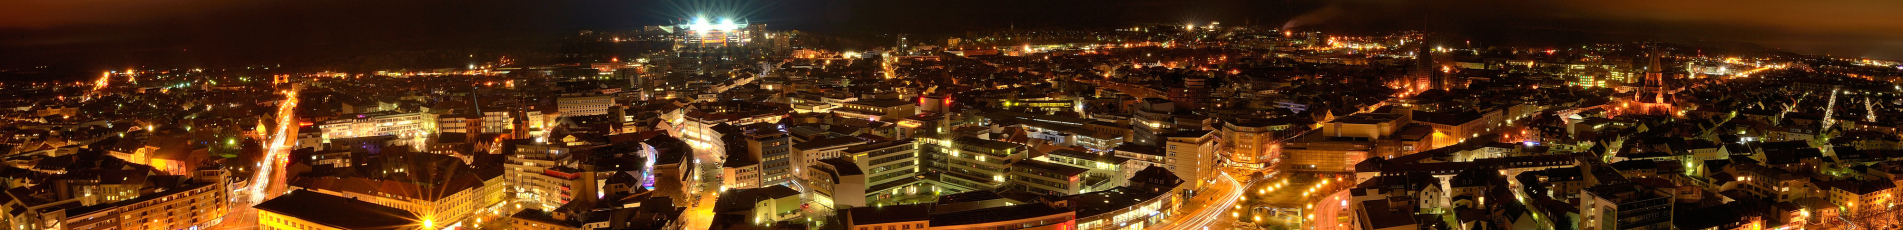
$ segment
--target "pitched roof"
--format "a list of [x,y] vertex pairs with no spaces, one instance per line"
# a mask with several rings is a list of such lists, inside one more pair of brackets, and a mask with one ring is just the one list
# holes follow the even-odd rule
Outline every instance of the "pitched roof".
[[413,228],[420,224],[416,215],[404,210],[326,194],[304,190],[296,190],[288,194],[277,197],[254,206],[257,209],[280,214],[319,224],[345,229],[404,229]]

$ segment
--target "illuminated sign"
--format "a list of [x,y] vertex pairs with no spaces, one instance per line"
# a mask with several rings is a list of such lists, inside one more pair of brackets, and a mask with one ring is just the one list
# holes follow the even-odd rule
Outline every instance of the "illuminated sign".
[[915,129],[922,125],[922,122],[917,121],[913,120],[902,120],[897,123],[897,124],[902,127]]

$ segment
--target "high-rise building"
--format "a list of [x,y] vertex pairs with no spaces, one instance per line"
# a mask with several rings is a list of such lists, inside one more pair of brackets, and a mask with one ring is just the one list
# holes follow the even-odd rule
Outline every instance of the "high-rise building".
[[791,143],[790,136],[781,130],[775,128],[771,129],[760,129],[747,134],[747,145],[750,154],[757,154],[760,161],[758,168],[760,176],[759,183],[761,187],[779,184],[785,184],[791,180],[791,172],[792,158],[790,149]]
[[945,172],[949,166],[948,158],[953,148],[954,135],[950,132],[951,122],[947,114],[937,113],[921,113],[904,118],[897,123],[899,130],[894,138],[915,138],[918,144],[917,149],[919,156],[921,170],[925,172]]
[[1222,142],[1212,131],[1187,131],[1166,135],[1163,148],[1166,155],[1165,162],[1166,168],[1173,172],[1180,178],[1190,181],[1199,188],[1204,185],[1204,178],[1211,178],[1211,173],[1215,172],[1219,147],[1217,145]]

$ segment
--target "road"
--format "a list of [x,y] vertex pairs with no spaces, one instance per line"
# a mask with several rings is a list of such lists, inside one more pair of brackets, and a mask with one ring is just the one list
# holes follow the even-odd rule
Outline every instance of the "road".
[[285,182],[285,172],[278,168],[288,162],[290,138],[294,138],[297,122],[294,116],[295,109],[298,105],[297,91],[293,90],[281,91],[285,97],[279,104],[275,120],[276,130],[271,133],[265,155],[258,163],[257,174],[252,177],[244,189],[234,189],[230,195],[228,213],[219,224],[210,227],[210,229],[257,229],[256,210],[251,207],[287,190]]
[[697,204],[688,208],[682,217],[686,221],[683,225],[684,229],[709,229],[711,225],[712,219],[715,215],[713,209],[717,200],[718,192],[705,192],[699,196]]
[[696,201],[690,203],[682,217],[686,221],[683,225],[684,229],[709,229],[715,214],[713,209],[721,192],[719,188],[722,181],[715,176],[721,174],[720,168],[725,157],[708,154],[695,155],[694,163],[699,163],[699,166],[694,168],[701,170],[703,176],[697,179],[696,183],[682,185],[686,186],[698,186],[700,192],[695,196]]
[[1339,222],[1340,213],[1345,207],[1346,201],[1350,196],[1346,188],[1339,191],[1317,201],[1312,211],[1313,215],[1306,229],[1346,229],[1345,223]]
[[1152,230],[1201,230],[1217,222],[1218,218],[1224,216],[1227,210],[1233,207],[1242,195],[1243,185],[1237,182],[1232,175],[1224,171],[1219,178],[1220,184],[1228,187],[1211,187],[1210,192],[1196,198],[1184,205],[1192,209],[1182,211],[1191,215],[1181,215],[1163,225],[1153,226]]
[[289,138],[294,138],[297,122],[294,118],[294,111],[298,104],[297,91],[292,90],[283,91],[285,98],[278,107],[276,122],[277,130],[272,133],[271,139],[259,166],[257,175],[252,178],[251,191],[258,192],[251,194],[251,204],[254,205],[278,194],[282,194],[285,188],[284,183],[285,176],[283,170],[276,169],[288,163],[289,145]]

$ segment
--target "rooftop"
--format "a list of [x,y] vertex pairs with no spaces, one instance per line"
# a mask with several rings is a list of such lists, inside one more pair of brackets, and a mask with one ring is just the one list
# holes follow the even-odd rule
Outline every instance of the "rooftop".
[[416,215],[404,210],[336,196],[303,190],[295,190],[288,194],[277,197],[254,206],[255,208],[329,226],[345,229],[404,229],[413,228],[420,224]]
[[871,207],[859,207],[848,210],[848,217],[851,224],[860,225],[923,221],[928,221],[932,219],[931,210],[935,204],[913,204],[911,205],[890,205]]

